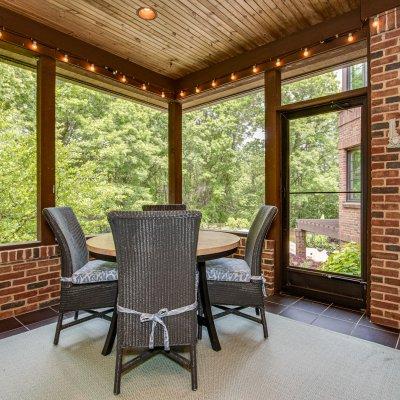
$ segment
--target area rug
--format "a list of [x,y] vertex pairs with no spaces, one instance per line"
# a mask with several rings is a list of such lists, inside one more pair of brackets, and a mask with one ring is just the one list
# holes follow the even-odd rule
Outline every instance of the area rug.
[[121,394],[117,397],[113,395],[113,385],[115,353],[105,357],[100,354],[108,326],[106,321],[96,320],[62,331],[59,346],[52,346],[55,324],[0,340],[0,400],[96,400],[111,399],[172,400],[176,399],[257,400],[400,400],[400,351],[268,313],[269,340],[263,340],[261,326],[231,315],[216,322],[222,348],[220,352],[212,351],[205,333],[198,346],[198,374],[199,388],[195,393],[190,390],[190,373],[160,354],[122,377]]

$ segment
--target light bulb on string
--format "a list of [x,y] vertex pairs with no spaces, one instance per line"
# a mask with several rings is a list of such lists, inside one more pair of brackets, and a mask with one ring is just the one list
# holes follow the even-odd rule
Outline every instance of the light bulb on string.
[[37,42],[34,40],[32,40],[32,45],[31,46],[33,50],[37,50]]
[[69,60],[68,54],[64,54],[63,59],[64,62],[68,62]]
[[185,95],[185,94],[184,90],[181,90],[180,93],[180,97],[184,97]]
[[146,83],[143,83],[141,86],[142,90],[147,90],[147,86]]
[[257,73],[258,72],[258,68],[257,65],[253,65],[252,70],[253,73]]
[[123,75],[121,79],[122,82],[125,83],[127,82],[127,79],[125,75]]
[[214,78],[211,84],[211,85],[214,89],[217,85],[217,83],[215,79]]
[[349,33],[348,36],[348,40],[347,38],[348,42],[353,42],[354,41],[354,37],[352,33]]
[[303,52],[303,56],[306,57],[310,56],[309,55],[309,51],[308,48],[305,48]]
[[378,28],[379,24],[379,18],[376,16],[375,15],[372,25],[374,28]]
[[163,90],[161,93],[161,97],[164,98],[165,98],[165,93]]
[[198,85],[197,85],[195,89],[196,94],[197,93],[200,93],[200,89]]
[[237,77],[235,73],[233,72],[232,71],[230,78],[232,80],[236,80]]
[[89,68],[90,70],[90,71],[94,72],[95,71],[95,67],[93,63],[92,63]]
[[277,58],[276,62],[275,63],[276,68],[277,67],[281,66],[281,62],[280,58]]

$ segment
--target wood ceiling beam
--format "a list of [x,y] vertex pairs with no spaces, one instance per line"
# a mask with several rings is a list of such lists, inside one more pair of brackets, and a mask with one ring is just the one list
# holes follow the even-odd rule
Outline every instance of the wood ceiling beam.
[[387,11],[399,6],[400,6],[400,0],[361,0],[361,19],[364,20],[368,18],[376,15],[385,11]]
[[198,84],[209,81],[215,78],[226,76],[232,72],[242,70],[254,64],[258,64],[264,62],[271,57],[274,58],[314,44],[338,34],[353,31],[361,28],[362,22],[360,16],[360,9],[357,9],[313,26],[309,28],[286,37],[256,48],[247,52],[231,58],[210,67],[192,73],[176,80],[176,87],[177,91],[194,87]]
[[109,52],[64,33],[9,10],[0,6],[0,26],[3,26],[7,31],[15,32],[28,38],[33,38],[39,42],[50,47],[58,48],[67,53],[73,54],[87,59],[94,64],[101,66],[107,66],[127,74],[134,76],[138,79],[163,88],[166,90],[174,90],[174,80],[161,74],[155,72]]

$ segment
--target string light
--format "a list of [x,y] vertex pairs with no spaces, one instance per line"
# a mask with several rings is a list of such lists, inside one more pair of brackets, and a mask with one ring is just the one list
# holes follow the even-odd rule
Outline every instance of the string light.
[[276,68],[277,67],[281,66],[281,62],[280,58],[277,58],[276,62],[275,63]]
[[165,98],[165,93],[163,90],[161,93],[161,97],[164,98]]
[[378,28],[379,24],[379,20],[377,16],[375,16],[372,25],[374,28]]
[[197,93],[200,93],[200,89],[198,85],[197,85],[195,89],[196,94]]
[[230,77],[232,81],[233,80],[237,80],[235,79],[237,78],[235,73],[233,72],[232,72]]
[[144,90],[147,90],[147,86],[144,82],[141,87],[143,91]]
[[214,89],[217,85],[217,83],[215,79],[214,78],[211,84],[211,85]]
[[70,61],[69,60],[69,58],[67,54],[66,53],[63,57],[63,61],[66,62]]
[[309,51],[308,48],[305,48],[303,52],[303,56],[306,57],[310,56],[309,55]]
[[349,33],[348,36],[348,40],[347,38],[348,42],[353,42],[354,41],[354,37],[352,33]]
[[257,73],[258,72],[258,68],[257,65],[253,65],[252,70],[253,73]]
[[183,97],[185,96],[185,94],[184,90],[181,90],[180,92],[180,96]]
[[33,50],[37,50],[37,42],[34,40],[32,40],[32,46],[31,46]]
[[121,79],[122,82],[125,83],[126,83],[127,79],[125,75],[123,75]]
[[95,71],[95,67],[93,63],[92,63],[89,68],[90,70],[90,71],[94,72]]

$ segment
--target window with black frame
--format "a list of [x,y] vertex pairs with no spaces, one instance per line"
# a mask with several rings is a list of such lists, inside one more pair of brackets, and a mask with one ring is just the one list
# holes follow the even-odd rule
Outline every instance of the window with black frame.
[[360,203],[361,181],[361,151],[359,147],[356,148],[350,149],[347,152],[347,163],[346,167],[347,171],[347,201],[350,202]]

